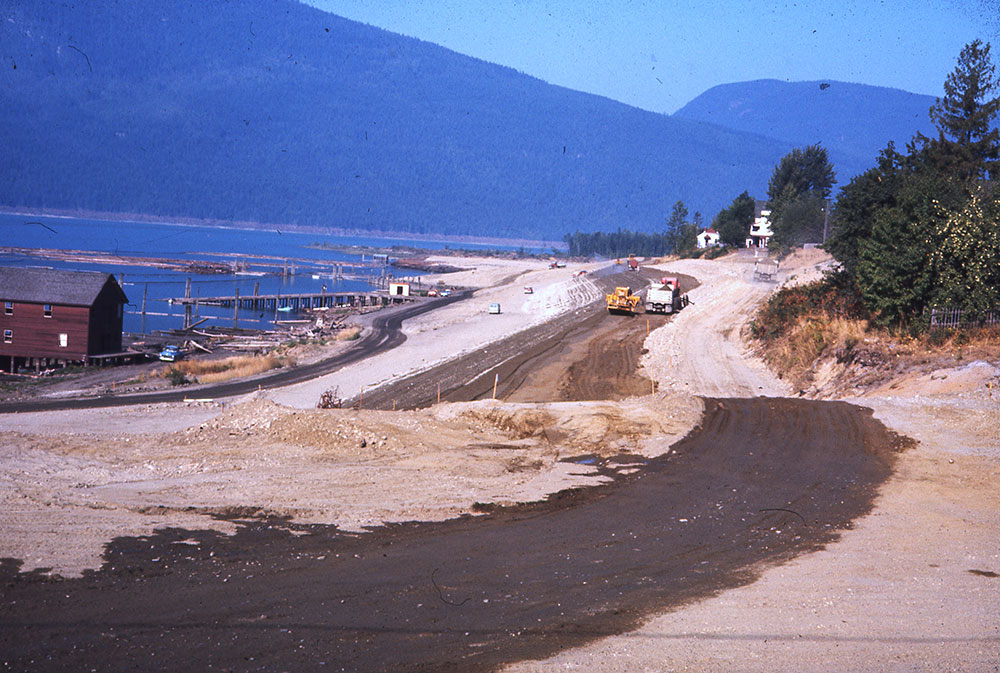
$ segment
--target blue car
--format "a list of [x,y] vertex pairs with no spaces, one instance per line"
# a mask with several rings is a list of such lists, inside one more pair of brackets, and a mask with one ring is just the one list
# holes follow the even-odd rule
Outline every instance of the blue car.
[[173,362],[182,358],[183,354],[179,347],[175,345],[167,345],[159,354],[159,360],[167,362]]

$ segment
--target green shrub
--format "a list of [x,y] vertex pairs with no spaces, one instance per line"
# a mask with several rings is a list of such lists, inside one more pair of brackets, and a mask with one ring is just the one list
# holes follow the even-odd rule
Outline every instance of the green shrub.
[[167,371],[167,377],[171,385],[177,386],[181,385],[185,385],[189,383],[186,373],[174,367],[170,367]]
[[868,318],[859,296],[843,273],[827,274],[822,280],[807,284],[784,288],[773,294],[750,324],[751,335],[757,339],[768,341],[779,337],[796,325],[801,317],[821,312],[830,318],[856,319],[863,320]]

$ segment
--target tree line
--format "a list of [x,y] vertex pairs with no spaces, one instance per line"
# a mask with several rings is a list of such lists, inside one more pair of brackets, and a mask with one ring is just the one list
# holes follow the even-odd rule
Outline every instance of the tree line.
[[[966,321],[977,322],[1000,307],[1000,134],[996,121],[1000,106],[1000,84],[990,52],[991,44],[976,40],[963,47],[956,66],[944,82],[944,95],[931,106],[928,115],[938,134],[934,138],[917,133],[900,152],[891,141],[880,154],[874,166],[844,185],[831,208],[831,193],[837,178],[825,148],[818,144],[793,150],[775,165],[767,191],[773,246],[781,249],[808,243],[821,243],[838,263],[838,270],[826,279],[828,289],[843,296],[840,305],[856,307],[876,324],[900,328],[923,329],[931,308],[961,309]],[[573,233],[564,237],[573,256],[598,254],[605,256],[686,254],[696,247],[696,238],[703,225],[700,212],[690,219],[682,201],[676,201],[663,231],[652,235],[620,229],[613,233]],[[743,246],[756,213],[756,201],[745,190],[711,220],[724,246]]]
[[662,256],[670,254],[683,254],[695,249],[697,245],[697,235],[703,227],[703,217],[697,210],[689,221],[689,210],[682,200],[678,200],[673,206],[670,216],[666,218],[664,229],[656,233],[648,233],[619,228],[614,232],[576,232],[564,235],[563,240],[567,245],[569,256],[591,256],[596,255],[609,258],[619,258],[634,254],[640,256]]
[[891,143],[882,151],[875,166],[852,180],[840,193],[833,210],[831,235],[825,247],[841,265],[842,286],[858,294],[877,324],[898,327],[919,327],[930,309],[947,307],[964,311],[967,320],[977,321],[1000,306],[1000,135],[994,120],[1000,110],[1000,82],[990,55],[990,45],[977,40],[965,46],[944,85],[944,97],[938,99],[928,113],[938,132],[936,138],[917,134],[901,153]]
[[[937,132],[935,138],[916,133],[901,153],[891,141],[877,159],[874,167],[850,180],[830,206],[831,190],[837,179],[825,149],[818,144],[791,151],[776,164],[767,191],[773,246],[780,249],[820,241],[840,266],[826,281],[828,289],[843,296],[838,305],[855,306],[876,324],[918,330],[926,328],[931,308],[960,309],[966,321],[976,323],[1000,308],[1000,132],[996,123],[1000,105],[1000,81],[990,54],[991,44],[976,40],[963,47],[956,66],[944,82],[944,95],[931,106],[928,115]],[[725,244],[739,245],[754,218],[754,201],[745,191],[711,221]]]

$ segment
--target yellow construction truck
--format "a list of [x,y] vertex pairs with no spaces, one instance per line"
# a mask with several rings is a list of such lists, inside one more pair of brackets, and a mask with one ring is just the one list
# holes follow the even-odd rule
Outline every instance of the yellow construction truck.
[[634,295],[629,287],[616,287],[614,292],[606,295],[607,305],[608,311],[614,313],[621,313],[631,315],[638,312],[638,307],[641,301],[640,295]]

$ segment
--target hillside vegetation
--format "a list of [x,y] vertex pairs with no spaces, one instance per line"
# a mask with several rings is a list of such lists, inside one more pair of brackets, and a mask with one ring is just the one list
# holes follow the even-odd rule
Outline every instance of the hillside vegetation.
[[878,369],[900,357],[926,358],[945,349],[960,359],[972,349],[982,357],[995,358],[1000,352],[1000,231],[1000,132],[995,124],[1000,111],[1000,84],[988,45],[975,40],[962,50],[956,67],[944,83],[945,96],[935,102],[928,114],[937,132],[930,137],[917,133],[900,154],[891,142],[879,155],[876,166],[853,179],[842,191],[833,210],[832,234],[825,246],[838,264],[823,280],[804,286],[786,287],[771,298],[751,326],[752,335],[765,344],[771,362],[801,385],[809,381],[821,360],[834,357],[840,364],[868,360]]
[[[0,205],[32,209],[56,209],[327,226],[368,231],[482,235],[557,240],[571,231],[661,231],[672,204],[683,199],[692,212],[715,213],[743,190],[760,197],[774,162],[792,148],[789,134],[776,127],[771,137],[686,117],[652,114],[603,98],[556,87],[520,73],[285,0],[76,3],[42,0],[7,5],[1,12],[0,125]],[[889,140],[848,106],[843,113],[859,133]],[[842,179],[862,171],[869,165],[845,163],[836,167]],[[877,104],[883,92],[870,87],[857,94]],[[841,139],[822,136],[834,158]],[[801,113],[788,105],[785,125]]]

